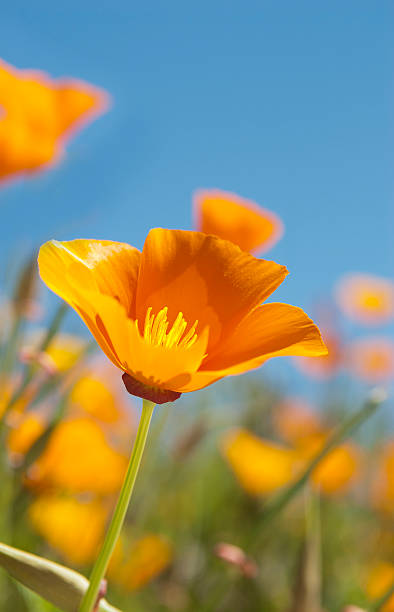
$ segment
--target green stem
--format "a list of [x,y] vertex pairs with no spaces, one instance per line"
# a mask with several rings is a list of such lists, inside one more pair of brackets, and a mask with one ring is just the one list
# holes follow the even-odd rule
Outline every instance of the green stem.
[[370,608],[371,612],[380,612],[383,608],[384,606],[390,599],[394,594],[394,582],[387,591],[377,600],[374,603]]
[[118,500],[114,513],[103,544],[90,576],[90,583],[80,605],[79,612],[92,612],[96,604],[100,588],[101,582],[104,577],[113,551],[121,530],[126,514],[140,465],[155,404],[147,400],[143,400],[143,406],[139,425],[127,471]]
[[[46,351],[59,329],[64,317],[68,310],[68,304],[62,303],[57,310],[51,323],[39,346],[38,351],[40,353]],[[4,420],[6,416],[16,403],[20,399],[34,377],[35,369],[34,364],[29,364],[25,371],[24,375],[18,387],[14,392],[7,404],[2,415],[2,420]]]

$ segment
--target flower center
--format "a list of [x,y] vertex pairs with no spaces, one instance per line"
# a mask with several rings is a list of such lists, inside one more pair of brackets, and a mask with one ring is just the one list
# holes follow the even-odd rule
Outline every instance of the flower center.
[[[162,308],[156,315],[152,313],[152,307],[149,307],[146,313],[143,336],[145,341],[155,346],[161,346],[168,349],[175,348],[190,348],[196,342],[197,338],[196,330],[198,323],[197,319],[185,334],[188,324],[184,318],[183,313],[179,312],[171,328],[167,331],[169,327],[169,322],[167,318],[168,307]],[[136,321],[137,328],[138,330],[138,321]]]
[[373,310],[380,309],[384,304],[384,302],[382,296],[371,294],[366,294],[368,295],[364,295],[362,301],[365,308]]

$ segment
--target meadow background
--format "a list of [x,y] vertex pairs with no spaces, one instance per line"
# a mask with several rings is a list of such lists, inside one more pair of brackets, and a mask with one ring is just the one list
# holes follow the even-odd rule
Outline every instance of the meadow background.
[[[393,4],[389,2],[221,2],[180,3],[70,2],[62,6],[42,1],[30,4],[16,0],[3,7],[0,23],[1,58],[14,67],[42,69],[53,77],[72,76],[100,87],[111,95],[111,108],[69,141],[65,158],[54,168],[0,185],[2,232],[0,241],[3,352],[12,329],[12,296],[27,260],[48,239],[99,238],[127,242],[140,248],[151,226],[193,230],[192,195],[199,188],[215,188],[239,194],[276,213],[285,226],[284,237],[264,256],[287,266],[291,274],[275,294],[275,300],[299,305],[324,326],[326,311],[343,343],[378,334],[393,343],[393,317],[372,329],[341,313],[335,301],[335,286],[345,274],[360,273],[393,280],[394,259],[393,152]],[[307,401],[320,419],[325,433],[359,409],[370,395],[371,381],[341,369],[321,379],[300,370],[291,358],[280,358],[241,378],[225,380],[155,411],[154,429],[126,528],[131,543],[152,533],[164,540],[147,547],[158,565],[138,549],[128,550],[121,579],[110,581],[108,599],[123,610],[315,612],[343,610],[349,603],[368,608],[394,581],[393,492],[377,504],[373,492],[383,450],[393,438],[392,371],[382,379],[389,399],[355,437],[361,457],[355,485],[328,496],[307,485],[272,521],[264,518],[263,501],[276,492],[273,484],[262,498],[244,491],[223,455],[223,435],[235,425],[283,445],[275,414],[284,399]],[[26,486],[26,475],[49,443],[47,435],[28,461],[6,475],[1,508],[16,520],[10,532],[8,519],[1,528],[2,540],[77,568],[87,575],[93,558],[81,559],[74,552],[81,545],[71,510],[37,507],[35,522],[30,509],[43,491]],[[3,388],[17,389],[24,372],[23,350],[38,329],[48,328],[60,302],[39,281],[30,297],[37,306],[18,333],[9,368],[2,375]],[[93,500],[109,513],[118,485],[98,482],[114,459],[96,444],[103,466],[89,472],[90,482],[73,486],[71,474],[80,472],[78,449],[68,473],[71,484],[50,483],[49,492],[73,494],[82,504]],[[71,383],[67,365],[44,393],[46,415],[55,413],[79,376],[104,371],[99,355],[73,348]],[[126,396],[119,375],[105,371],[102,377],[121,408],[125,436],[101,424],[120,454],[129,452],[139,403]],[[3,610],[37,611],[55,609],[3,577]],[[61,331],[87,345],[91,337],[71,310],[61,322]],[[255,566],[250,576],[241,561],[219,559],[218,544],[238,545]],[[79,401],[86,413],[99,396],[90,388]],[[31,406],[26,398],[27,410],[40,410],[42,386]],[[54,516],[52,537],[41,525],[50,523],[47,512]],[[383,563],[387,578],[370,578]],[[93,449],[88,437],[80,447]],[[53,452],[52,463],[63,460]],[[113,472],[123,473],[115,461]],[[394,460],[385,471],[393,473]]]

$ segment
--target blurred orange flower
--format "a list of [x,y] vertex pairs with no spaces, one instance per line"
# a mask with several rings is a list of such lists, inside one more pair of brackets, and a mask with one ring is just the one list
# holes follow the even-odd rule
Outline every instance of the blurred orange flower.
[[[385,594],[385,593],[394,583],[394,564],[382,562],[375,565],[370,572],[367,581],[366,591],[368,596],[372,599],[377,599]],[[394,612],[394,594],[385,605],[380,610],[380,612]]]
[[299,370],[305,374],[314,378],[321,379],[326,379],[336,374],[342,364],[343,355],[342,348],[342,344],[338,334],[332,331],[323,331],[323,336],[328,352],[328,354],[313,358],[305,357],[295,357],[294,361]]
[[[316,435],[305,438],[293,448],[284,447],[265,439],[260,438],[243,429],[236,429],[225,435],[222,442],[222,449],[225,456],[243,488],[252,495],[262,495],[272,492],[294,480],[321,448],[325,441],[325,435]],[[359,451],[354,445],[344,444],[332,450],[314,471],[311,477],[311,482],[325,494],[341,493],[352,484],[359,471]]]
[[80,315],[109,359],[124,372],[123,379],[129,392],[157,403],[175,400],[183,392],[200,389],[228,375],[239,374],[260,365],[269,358],[281,355],[321,355],[327,352],[317,328],[301,309],[285,304],[276,303],[260,305],[278,286],[287,274],[286,268],[275,263],[257,259],[227,241],[197,232],[158,229],[149,232],[142,253],[127,244],[99,240],[51,241],[41,247],[39,258],[40,274],[47,286],[69,303]]
[[45,73],[31,70],[18,70],[0,59],[0,180],[40,170],[58,161],[64,155],[64,145],[71,135],[85,124],[106,110],[108,106],[108,95],[103,91],[76,79],[62,79],[52,80]]
[[70,401],[74,407],[78,408],[84,413],[95,417],[105,423],[116,423],[120,418],[122,414],[119,404],[109,386],[93,375],[85,375],[76,382],[70,395]]
[[226,433],[221,442],[222,451],[243,488],[252,495],[263,495],[274,491],[291,481],[295,473],[295,455],[292,450],[256,436],[244,429],[235,429]]
[[120,585],[125,589],[131,591],[141,588],[146,584],[165,570],[171,562],[173,557],[173,552],[172,547],[168,540],[162,536],[155,534],[148,534],[126,546],[123,539],[121,538],[114,552],[108,571],[110,579]]
[[55,494],[45,494],[38,497],[29,507],[29,517],[34,527],[63,558],[69,562],[78,565],[82,565],[92,562],[95,558],[102,540],[108,516],[108,510],[100,500],[82,501],[72,497]]
[[310,435],[321,433],[323,428],[318,415],[314,409],[305,400],[298,398],[288,398],[279,403],[276,407],[273,416],[275,429],[286,442],[295,443]]
[[371,492],[373,505],[380,510],[389,514],[394,514],[394,439],[386,442],[379,456],[377,469],[373,479]]
[[35,412],[27,412],[23,414],[14,413],[8,423],[10,430],[7,439],[7,444],[9,452],[16,458],[27,453],[30,448],[45,430],[46,426],[46,419],[42,414]]
[[[361,459],[360,452],[357,446],[351,443],[347,442],[333,449],[319,464],[312,473],[311,480],[314,485],[326,495],[337,494],[343,493],[354,483],[360,472],[360,465]],[[320,450],[324,445],[327,439],[327,434],[319,434],[306,437],[296,446],[299,453],[299,457],[303,466],[313,458]]]
[[346,365],[351,372],[358,377],[372,384],[392,380],[394,376],[394,342],[384,337],[371,337],[354,341],[348,345],[346,352]]
[[262,208],[254,202],[244,199],[234,194],[219,190],[200,190],[194,194],[194,210],[196,227],[199,231],[217,236],[238,245],[242,250],[255,253],[261,253],[266,251],[276,244],[283,234],[283,225],[280,219],[272,212]]
[[113,449],[108,442],[104,433],[100,426],[92,420],[87,418],[75,418],[60,423],[54,431],[43,453],[31,467],[27,476],[27,482],[30,487],[37,489],[56,488],[74,493],[85,492],[94,492],[100,494],[109,494],[118,491],[122,483],[127,463],[127,457]]
[[364,324],[371,325],[375,325],[386,323],[394,318],[394,283],[386,279],[374,276],[358,274],[354,274],[346,277],[339,283],[336,292],[338,304],[346,315]]

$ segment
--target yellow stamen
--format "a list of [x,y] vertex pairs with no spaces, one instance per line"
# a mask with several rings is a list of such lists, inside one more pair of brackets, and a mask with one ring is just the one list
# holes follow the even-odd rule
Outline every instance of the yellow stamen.
[[[198,323],[197,319],[185,334],[188,324],[184,318],[183,313],[179,312],[171,328],[167,333],[169,322],[167,318],[168,307],[162,308],[156,315],[152,313],[152,307],[149,307],[146,312],[143,336],[145,341],[155,346],[161,346],[165,348],[189,348],[196,342],[197,338],[196,330]],[[138,330],[138,320],[135,323]]]

